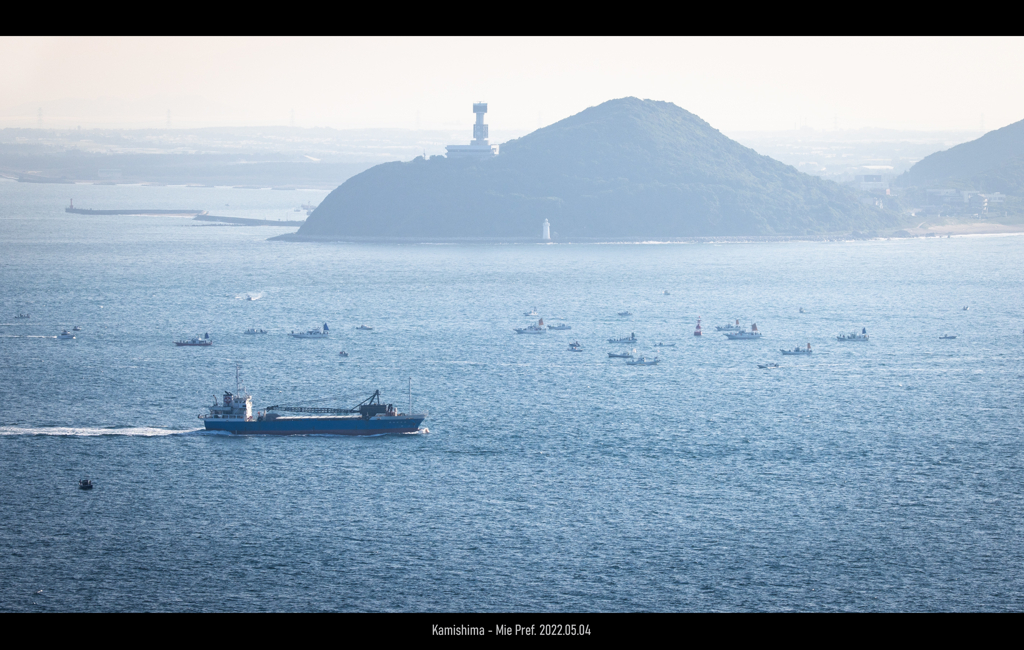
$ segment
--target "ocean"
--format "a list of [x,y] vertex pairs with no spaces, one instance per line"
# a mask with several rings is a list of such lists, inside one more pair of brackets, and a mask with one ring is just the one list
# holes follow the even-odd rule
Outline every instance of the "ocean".
[[[219,226],[183,218],[73,215],[62,208],[191,208],[225,216],[295,220],[299,204],[321,201],[326,192],[183,187],[53,185],[0,183],[0,611],[1018,611],[1024,606],[1024,459],[1021,448],[1024,365],[1024,236],[983,236],[840,242],[385,245],[267,241],[294,228]],[[205,431],[197,416],[235,382],[236,369],[258,408],[273,404],[355,405],[377,389],[401,409],[430,412],[420,432],[369,437],[243,437]],[[737,320],[764,333],[760,341],[729,341],[713,328]],[[571,324],[572,330],[517,336],[534,306],[547,324]],[[660,364],[634,367],[606,354],[633,348]],[[332,334],[326,342],[286,336],[327,322]],[[209,333],[210,348],[175,347],[172,341]],[[864,328],[871,340],[843,343],[835,336]],[[779,349],[809,344],[812,356],[782,356]],[[634,332],[635,346],[606,342]],[[75,341],[54,337],[78,324]],[[96,489],[77,489],[86,476]],[[692,336],[699,317],[705,335]]]

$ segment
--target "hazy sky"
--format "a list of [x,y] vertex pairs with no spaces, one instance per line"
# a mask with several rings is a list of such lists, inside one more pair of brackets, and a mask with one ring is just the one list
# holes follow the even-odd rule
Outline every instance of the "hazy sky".
[[702,117],[723,132],[790,129],[804,125],[823,130],[869,127],[929,130],[968,130],[993,129],[1024,119],[1024,38],[233,38],[110,38],[40,38],[4,37],[0,39],[0,126],[91,127],[163,127],[169,122],[176,127],[290,124],[342,128],[470,128],[472,101],[489,101],[488,122],[493,130],[532,130],[612,98],[631,96],[670,101]]

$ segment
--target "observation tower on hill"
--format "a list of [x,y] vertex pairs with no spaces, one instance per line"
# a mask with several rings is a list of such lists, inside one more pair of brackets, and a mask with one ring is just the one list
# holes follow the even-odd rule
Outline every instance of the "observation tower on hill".
[[448,158],[488,158],[496,155],[495,147],[488,144],[488,125],[484,123],[484,116],[487,112],[487,103],[483,102],[473,103],[473,111],[477,117],[473,129],[474,140],[468,145],[448,145],[446,149]]

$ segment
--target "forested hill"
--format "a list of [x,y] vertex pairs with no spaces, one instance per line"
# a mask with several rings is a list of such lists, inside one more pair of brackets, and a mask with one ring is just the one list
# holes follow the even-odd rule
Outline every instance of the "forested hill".
[[296,235],[300,238],[539,238],[543,219],[549,219],[556,240],[682,238],[700,236],[803,235],[897,227],[897,216],[862,203],[856,194],[838,184],[805,174],[730,140],[697,116],[667,102],[626,98],[609,101],[502,145],[497,157],[476,161],[441,158],[381,164],[347,180],[320,204]]
[[997,130],[992,131],[977,139],[927,156],[898,178],[896,183],[904,187],[913,187],[925,189],[938,189],[949,188],[975,190],[986,192],[999,192],[1019,197],[1024,196],[1024,119]]

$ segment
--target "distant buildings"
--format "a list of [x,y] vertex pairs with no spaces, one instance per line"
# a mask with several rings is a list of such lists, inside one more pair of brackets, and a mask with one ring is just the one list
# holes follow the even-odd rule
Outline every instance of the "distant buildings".
[[991,193],[983,193],[979,191],[967,190],[943,189],[930,189],[925,191],[929,200],[929,204],[957,204],[961,203],[965,204],[978,205],[992,203],[1003,203],[1005,199],[1005,195],[999,192]]
[[990,207],[1003,205],[1006,196],[1000,192],[988,193],[972,190],[940,189],[927,189],[926,193],[927,201],[923,209],[925,213],[941,211],[945,205],[957,212],[967,208],[971,210],[977,210],[981,213],[987,213]]
[[488,145],[488,125],[484,123],[484,116],[487,112],[487,103],[479,102],[473,104],[473,111],[476,115],[476,121],[473,128],[474,140],[468,145],[448,145],[446,149],[448,158],[487,158],[497,155],[496,146]]

